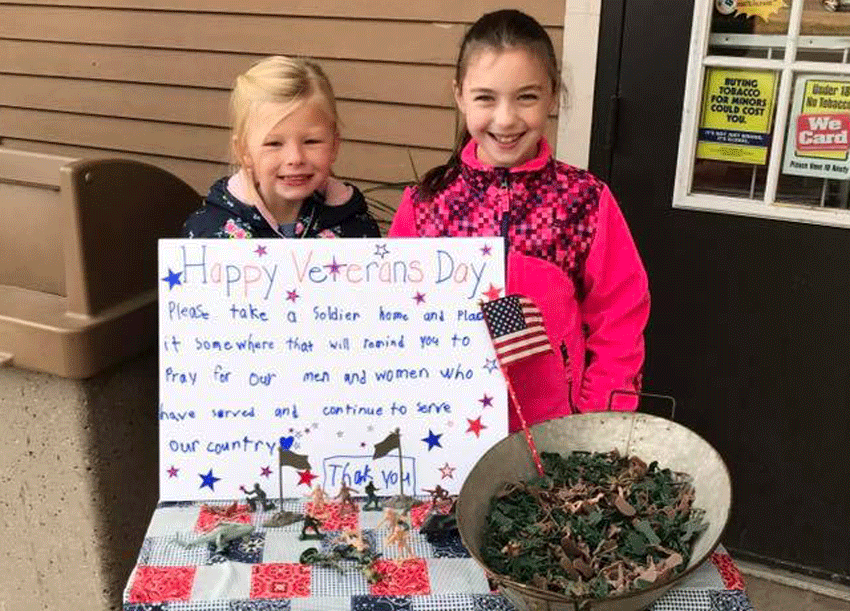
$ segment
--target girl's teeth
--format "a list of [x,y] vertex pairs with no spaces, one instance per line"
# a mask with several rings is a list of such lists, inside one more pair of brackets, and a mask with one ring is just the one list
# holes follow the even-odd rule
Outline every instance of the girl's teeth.
[[517,136],[494,136],[495,139],[499,142],[504,144],[508,144],[516,141],[519,137],[519,135],[515,135]]

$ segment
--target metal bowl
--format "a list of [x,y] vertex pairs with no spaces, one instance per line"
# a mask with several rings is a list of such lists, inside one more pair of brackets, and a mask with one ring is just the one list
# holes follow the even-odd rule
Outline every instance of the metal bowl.
[[678,581],[690,573],[706,560],[718,544],[729,517],[731,505],[731,483],[729,473],[720,455],[710,444],[688,428],[666,419],[641,413],[621,412],[603,412],[573,415],[549,421],[530,427],[538,450],[566,454],[574,450],[606,452],[616,449],[623,455],[636,455],[647,462],[658,461],[660,467],[692,475],[695,494],[694,507],[703,509],[709,526],[696,540],[688,566],[673,579],[647,588],[601,599],[569,597],[516,582],[489,569],[481,556],[481,543],[491,499],[504,483],[530,479],[537,475],[523,432],[514,433],[496,444],[477,462],[462,486],[456,508],[459,530],[465,547],[498,586],[500,591],[521,611],[638,611],[648,607]]

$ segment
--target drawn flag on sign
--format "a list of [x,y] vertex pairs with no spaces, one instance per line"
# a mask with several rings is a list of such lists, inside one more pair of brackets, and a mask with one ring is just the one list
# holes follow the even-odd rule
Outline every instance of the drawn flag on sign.
[[279,447],[279,456],[280,466],[289,466],[301,470],[312,470],[307,456],[296,453],[290,450]]
[[548,352],[552,350],[543,322],[542,314],[535,304],[525,296],[515,294],[481,304],[482,312],[490,332],[498,360],[504,366],[538,354]]
[[400,447],[400,433],[399,429],[397,429],[388,435],[385,439],[374,446],[375,448],[373,459],[377,459],[387,455],[391,451]]

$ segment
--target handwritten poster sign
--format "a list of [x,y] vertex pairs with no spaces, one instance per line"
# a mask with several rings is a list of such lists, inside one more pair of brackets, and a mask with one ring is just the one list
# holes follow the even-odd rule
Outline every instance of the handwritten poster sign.
[[[297,497],[319,483],[332,495],[345,483],[361,493],[370,480],[385,497],[399,493],[401,476],[407,495],[440,486],[455,493],[480,455],[507,433],[507,391],[477,302],[504,294],[504,253],[500,238],[465,239],[367,240],[160,240],[159,249],[160,496],[162,500],[207,500],[239,498],[257,482],[271,496]],[[389,436],[398,426],[400,451]],[[376,459],[376,445],[388,451]]]
[[707,68],[696,157],[706,159],[760,165],[765,165],[772,126],[776,76],[773,72]]
[[845,180],[850,178],[850,161],[848,155],[850,145],[850,80],[832,76],[800,75],[796,80],[791,114],[789,120],[783,164],[783,173],[788,174]]

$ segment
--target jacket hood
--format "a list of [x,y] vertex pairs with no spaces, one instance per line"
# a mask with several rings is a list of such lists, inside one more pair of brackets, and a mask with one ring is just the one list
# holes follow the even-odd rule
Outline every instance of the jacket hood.
[[[308,228],[309,235],[313,235],[319,231],[331,227],[341,225],[353,217],[364,214],[368,211],[367,203],[362,193],[355,187],[352,197],[345,203],[338,206],[327,206],[321,194],[315,192],[305,199],[299,212],[297,222]],[[269,224],[256,208],[241,201],[227,187],[229,177],[225,176],[218,180],[211,186],[208,194],[205,199],[206,205],[220,208],[244,221],[257,230],[270,230]]]

